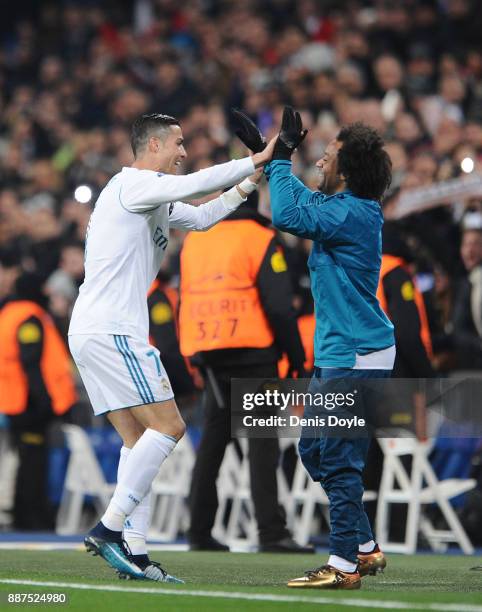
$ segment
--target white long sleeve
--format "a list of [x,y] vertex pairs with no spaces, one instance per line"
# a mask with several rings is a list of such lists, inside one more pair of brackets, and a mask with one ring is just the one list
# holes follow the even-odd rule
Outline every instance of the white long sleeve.
[[169,224],[170,228],[182,229],[188,231],[205,231],[223,219],[236,209],[243,202],[247,200],[239,194],[235,186],[233,188],[210,201],[199,206],[195,206],[182,202],[174,202],[170,211],[169,220]]
[[128,183],[124,185],[119,196],[122,206],[131,212],[141,213],[152,209],[164,203],[200,197],[226,187],[234,185],[254,172],[254,165],[250,156],[242,159],[220,164],[186,175],[174,175],[158,173],[150,170],[140,170],[133,168],[125,168],[131,175]]

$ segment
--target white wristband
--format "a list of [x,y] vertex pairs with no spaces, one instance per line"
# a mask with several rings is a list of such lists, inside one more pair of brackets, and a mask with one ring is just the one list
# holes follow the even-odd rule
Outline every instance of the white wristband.
[[249,194],[256,190],[258,188],[258,184],[254,183],[247,178],[245,178],[242,182],[238,184],[238,186],[244,193]]

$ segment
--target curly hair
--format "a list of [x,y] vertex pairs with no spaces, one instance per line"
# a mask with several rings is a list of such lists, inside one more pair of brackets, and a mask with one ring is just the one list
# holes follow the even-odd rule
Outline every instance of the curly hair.
[[346,185],[357,197],[379,201],[391,183],[392,169],[392,164],[389,156],[383,148],[383,141],[376,130],[360,122],[342,127],[336,139],[343,143],[338,152],[338,172],[345,177]]

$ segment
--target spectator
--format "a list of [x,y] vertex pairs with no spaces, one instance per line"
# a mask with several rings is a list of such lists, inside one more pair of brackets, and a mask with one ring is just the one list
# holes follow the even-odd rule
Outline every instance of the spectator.
[[454,289],[450,276],[443,266],[437,263],[434,267],[434,285],[432,290],[426,300],[431,334],[433,349],[433,363],[437,371],[445,373],[456,368],[456,358],[452,340],[453,336],[453,323]]
[[70,365],[70,358],[66,346],[45,310],[44,297],[41,291],[41,279],[30,273],[23,273],[20,263],[20,257],[10,250],[2,253],[0,265],[0,413],[8,415],[12,438],[19,455],[19,465],[16,478],[13,514],[16,529],[38,530],[52,529],[54,525],[54,516],[47,497],[48,452],[47,435],[49,426],[55,417],[65,414],[77,400]]
[[67,339],[67,332],[73,305],[78,295],[78,290],[84,279],[84,244],[80,241],[72,241],[66,243],[61,247],[59,267],[48,277],[45,288],[47,296],[49,297],[49,308],[64,339]]
[[380,282],[377,293],[381,306],[394,325],[397,351],[392,377],[404,378],[427,378],[432,377],[434,373],[430,361],[432,354],[432,345],[426,310],[422,296],[408,268],[411,258],[409,251],[400,236],[399,228],[387,222],[383,230],[383,246],[382,265],[380,273]]
[[[180,350],[200,367],[206,380],[206,391],[204,395],[205,425],[193,471],[190,495],[191,525],[189,537],[192,550],[229,550],[211,536],[218,504],[216,482],[227,444],[232,443],[230,378],[276,377],[278,370],[277,362],[283,351],[287,354],[291,373],[303,376],[305,355],[297,327],[287,264],[283,252],[267,219],[258,213],[258,193],[250,195],[246,203],[219,224],[207,235],[191,233],[185,241],[181,256],[180,315]],[[284,513],[278,501],[276,470],[280,456],[278,438],[262,439],[254,437],[248,440],[251,490],[258,525],[260,550],[266,552],[293,553],[311,553],[314,549],[296,544],[288,530]],[[223,258],[217,255],[223,244]]]
[[469,229],[463,232],[460,254],[468,276],[460,281],[456,294],[456,298],[454,307],[453,322],[454,339],[457,351],[459,367],[466,369],[477,369],[482,367],[482,229]]

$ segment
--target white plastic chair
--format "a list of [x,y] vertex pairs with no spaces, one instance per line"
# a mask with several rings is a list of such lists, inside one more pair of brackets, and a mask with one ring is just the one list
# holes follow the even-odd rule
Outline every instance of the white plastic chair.
[[251,548],[257,545],[257,528],[251,496],[249,470],[249,461],[247,453],[247,440],[240,438],[239,442],[242,453],[240,457],[233,443],[227,446],[217,481],[218,501],[218,508],[213,529],[213,536],[231,547],[246,547]]
[[85,496],[89,495],[93,497],[95,506],[100,515],[107,507],[116,484],[107,483],[106,481],[91,444],[88,436],[82,428],[75,425],[65,424],[61,426],[65,435],[70,454],[61,502],[56,520],[56,532],[63,535],[76,534],[83,530],[82,523],[82,512]]
[[0,526],[9,527],[12,522],[12,515],[10,512],[13,506],[15,485],[15,479],[18,467],[18,453],[10,446],[8,434],[7,430],[0,430],[0,491],[2,492],[0,496]]
[[[449,500],[475,487],[476,483],[475,479],[448,479],[439,481],[428,459],[429,454],[433,447],[434,440],[420,441],[413,437],[400,437],[398,438],[379,438],[378,441],[384,454],[384,462],[377,507],[376,528],[377,539],[382,549],[388,552],[399,552],[413,555],[416,551],[418,534],[422,532],[434,551],[443,552],[447,549],[447,543],[456,542],[465,554],[473,554],[474,549]],[[407,504],[407,519],[404,542],[391,542],[389,536],[390,504]],[[423,511],[423,505],[436,503],[449,526],[447,530],[436,529]],[[404,456],[412,456],[412,473],[408,474],[400,458]]]
[[[227,544],[232,548],[255,549],[258,543],[258,530],[251,493],[250,482],[248,440],[241,437],[238,441],[242,454],[241,458],[233,445],[227,447],[217,483],[219,505],[213,530],[213,536]],[[287,525],[290,529],[292,524],[291,516],[288,511],[291,506],[291,493],[285,475],[279,465],[276,473],[278,489],[278,502],[284,507],[287,514]],[[279,439],[281,453],[294,443],[294,441]],[[229,508],[229,517],[226,516]]]

